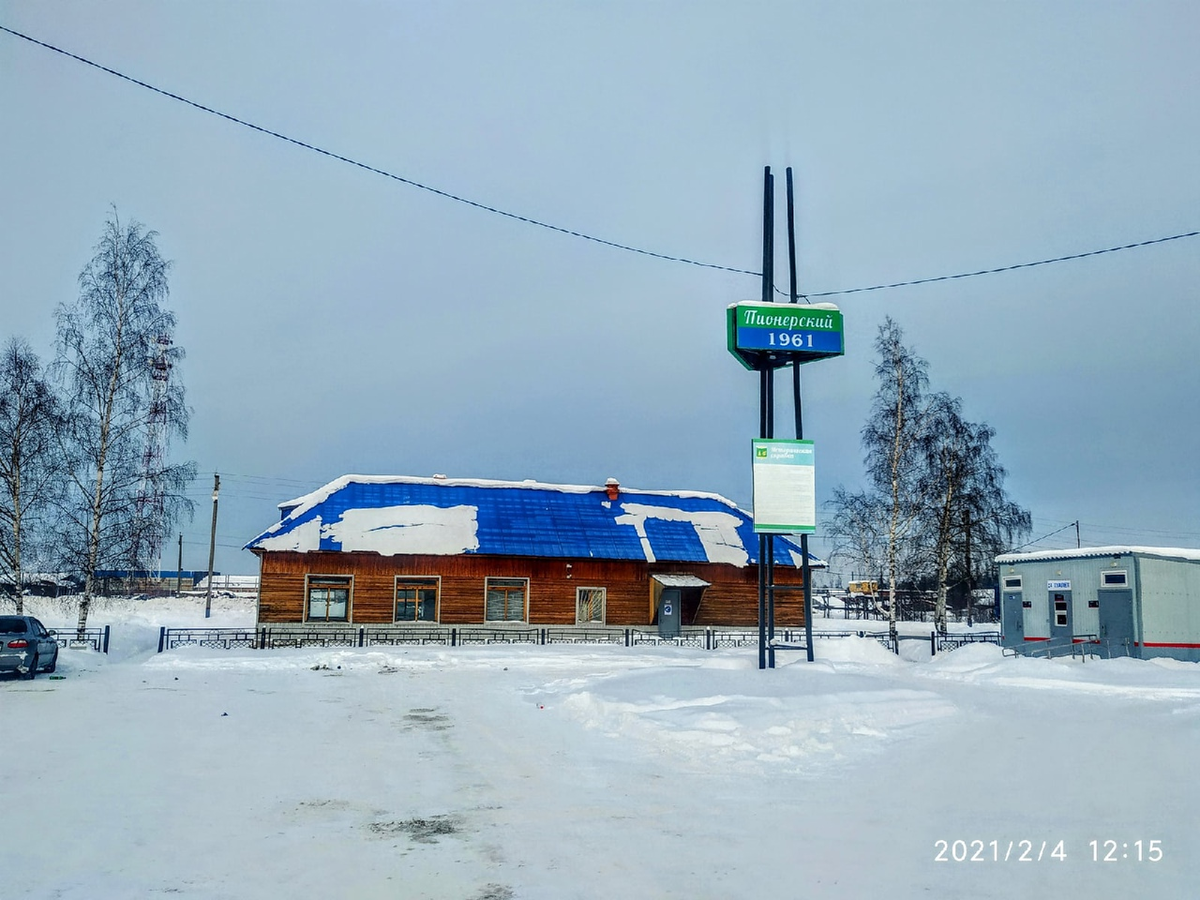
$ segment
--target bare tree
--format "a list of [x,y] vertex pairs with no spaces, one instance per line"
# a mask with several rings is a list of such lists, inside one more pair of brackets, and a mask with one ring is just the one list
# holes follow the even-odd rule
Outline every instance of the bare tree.
[[[132,221],[123,225],[115,210],[106,223],[94,256],[79,276],[80,294],[75,304],[57,310],[58,374],[64,383],[66,412],[63,443],[70,472],[70,498],[64,506],[63,547],[85,579],[79,610],[78,629],[85,629],[98,571],[105,568],[137,568],[149,534],[165,530],[179,516],[193,508],[182,492],[196,475],[194,463],[170,464],[149,443],[173,435],[185,439],[189,414],[178,378],[168,384],[158,376],[164,364],[172,368],[184,355],[172,342],[176,316],[166,308],[169,263],[161,258],[155,242],[157,234]],[[146,503],[151,491],[157,500]]]
[[26,569],[28,562],[45,560],[46,513],[61,488],[61,458],[56,437],[60,416],[57,400],[43,375],[41,362],[25,340],[13,337],[0,353],[0,571],[13,583],[17,613],[22,615]]
[[920,516],[920,440],[928,424],[928,413],[925,393],[928,382],[928,363],[904,343],[903,330],[888,316],[878,330],[875,347],[879,357],[874,370],[878,385],[867,422],[862,431],[866,472],[875,489],[885,497],[887,514],[885,563],[889,590],[889,631],[894,642],[897,634],[899,567],[915,524]]
[[831,543],[831,557],[847,560],[860,576],[876,577],[883,569],[886,558],[888,514],[883,499],[876,493],[864,491],[849,491],[838,485],[828,505],[833,514],[824,532]]
[[935,621],[939,630],[946,628],[946,608],[952,565],[956,563],[957,584],[965,585],[966,603],[973,603],[970,593],[976,571],[990,571],[994,558],[1030,528],[1030,513],[1009,499],[1004,487],[1005,472],[991,443],[996,431],[986,423],[971,423],[963,417],[961,400],[940,392],[930,398],[928,424],[921,440],[923,459],[921,490],[927,504],[924,514],[926,532],[931,536],[930,555],[937,586]]

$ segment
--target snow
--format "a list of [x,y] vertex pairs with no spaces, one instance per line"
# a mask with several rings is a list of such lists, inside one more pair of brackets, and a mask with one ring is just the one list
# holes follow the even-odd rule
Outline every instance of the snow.
[[[320,536],[340,543],[341,551],[374,551],[384,554],[421,554],[454,555],[479,549],[477,506],[463,505],[444,508],[427,505],[401,505],[376,508],[346,509],[338,520],[323,527]],[[319,543],[302,549],[319,550]]]
[[[221,597],[205,621],[202,600],[96,601],[91,625],[112,624],[111,655],[64,650],[56,678],[0,679],[7,833],[0,849],[8,896],[94,900],[174,894],[192,898],[596,898],[921,897],[1191,897],[1200,871],[1195,813],[1200,797],[1193,761],[1200,732],[1200,665],[1174,661],[1013,659],[992,645],[974,645],[930,658],[927,642],[904,641],[900,658],[869,638],[821,638],[811,665],[797,652],[779,652],[777,670],[758,671],[755,649],[709,651],[647,646],[554,645],[221,651],[194,647],[155,654],[160,625],[252,626],[253,604]],[[73,623],[71,604],[34,600],[28,605],[52,628]],[[938,840],[961,845],[986,862],[937,862]],[[1092,841],[1117,841],[1117,863],[1092,862]],[[1162,861],[1135,861],[1138,842],[1161,841]],[[879,623],[818,619],[819,629],[874,629]],[[1018,862],[1023,840],[1032,842],[1032,862]],[[1049,858],[1062,840],[1067,861]]]
[[647,563],[656,561],[645,527],[647,519],[685,522],[692,525],[700,541],[708,561],[715,563],[726,563],[741,567],[748,565],[749,557],[738,531],[742,521],[732,514],[708,511],[690,511],[636,503],[621,503],[622,514],[615,518],[616,524],[631,525],[639,537]]
[[1134,554],[1172,559],[1200,560],[1200,549],[1192,548],[1163,548],[1125,545],[1113,545],[1109,546],[1089,547],[1074,549],[1050,550],[1002,554],[996,558],[997,564],[1007,564],[1046,560],[1058,560],[1127,555]]
[[[314,516],[311,520],[293,526],[284,533],[262,538],[257,541],[256,546],[262,550],[303,552],[307,550],[319,548],[322,523],[320,516]],[[276,523],[266,534],[271,534],[280,530],[282,523]]]
[[[603,487],[592,485],[582,485],[546,483],[531,479],[516,481],[474,478],[449,478],[442,475],[431,477],[389,475],[367,475],[350,474],[344,475],[309,493],[295,499],[278,504],[278,509],[289,509],[288,516],[302,513],[323,502],[350,484],[390,484],[394,483],[433,484],[444,486],[463,486],[485,488],[521,488],[579,494],[586,494],[601,491]],[[620,494],[715,500],[736,510],[736,504],[717,493],[694,491],[659,491],[632,489],[620,486]]]

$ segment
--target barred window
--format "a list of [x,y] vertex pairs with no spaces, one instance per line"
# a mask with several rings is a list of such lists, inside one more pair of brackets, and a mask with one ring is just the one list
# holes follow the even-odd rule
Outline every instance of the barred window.
[[605,610],[606,588],[578,587],[577,592],[577,624],[605,624]]
[[486,578],[485,583],[486,603],[485,620],[489,622],[526,621],[526,605],[528,590],[528,579],[496,578]]

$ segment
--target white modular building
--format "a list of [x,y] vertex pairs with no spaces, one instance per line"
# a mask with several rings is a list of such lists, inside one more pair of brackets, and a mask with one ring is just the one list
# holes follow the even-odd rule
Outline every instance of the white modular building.
[[1102,655],[1146,658],[1161,656],[1200,662],[1200,549],[1106,546],[1075,549],[1003,554],[997,557],[1000,581],[1002,643],[1008,647],[1024,647],[1033,642],[1091,642],[1099,644]]

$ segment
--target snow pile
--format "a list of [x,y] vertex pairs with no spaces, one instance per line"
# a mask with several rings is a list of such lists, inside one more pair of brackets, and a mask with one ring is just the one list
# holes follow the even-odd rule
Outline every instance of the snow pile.
[[[253,605],[223,599],[207,621],[195,601],[98,602],[94,622],[113,624],[113,656],[66,650],[55,678],[0,679],[0,707],[5,713],[5,808],[23,813],[0,844],[0,869],[28,873],[12,896],[88,900],[179,894],[192,898],[417,897],[453,900],[802,896],[841,897],[1190,896],[1200,872],[1194,817],[1200,786],[1192,773],[1200,726],[1200,665],[1176,662],[1033,660],[1006,658],[994,646],[969,646],[922,662],[898,658],[868,638],[822,639],[813,665],[782,651],[776,671],[757,670],[755,649],[708,651],[669,647],[553,646],[390,647],[223,651],[194,647],[159,654],[128,637],[167,625],[250,624]],[[1093,862],[1093,842],[1116,841],[1118,863]],[[1135,861],[1137,842],[1159,841],[1163,859]],[[1032,862],[1003,861],[1006,849],[1031,844]],[[954,862],[954,841],[987,861]],[[1048,855],[1061,841],[1065,860]]]

